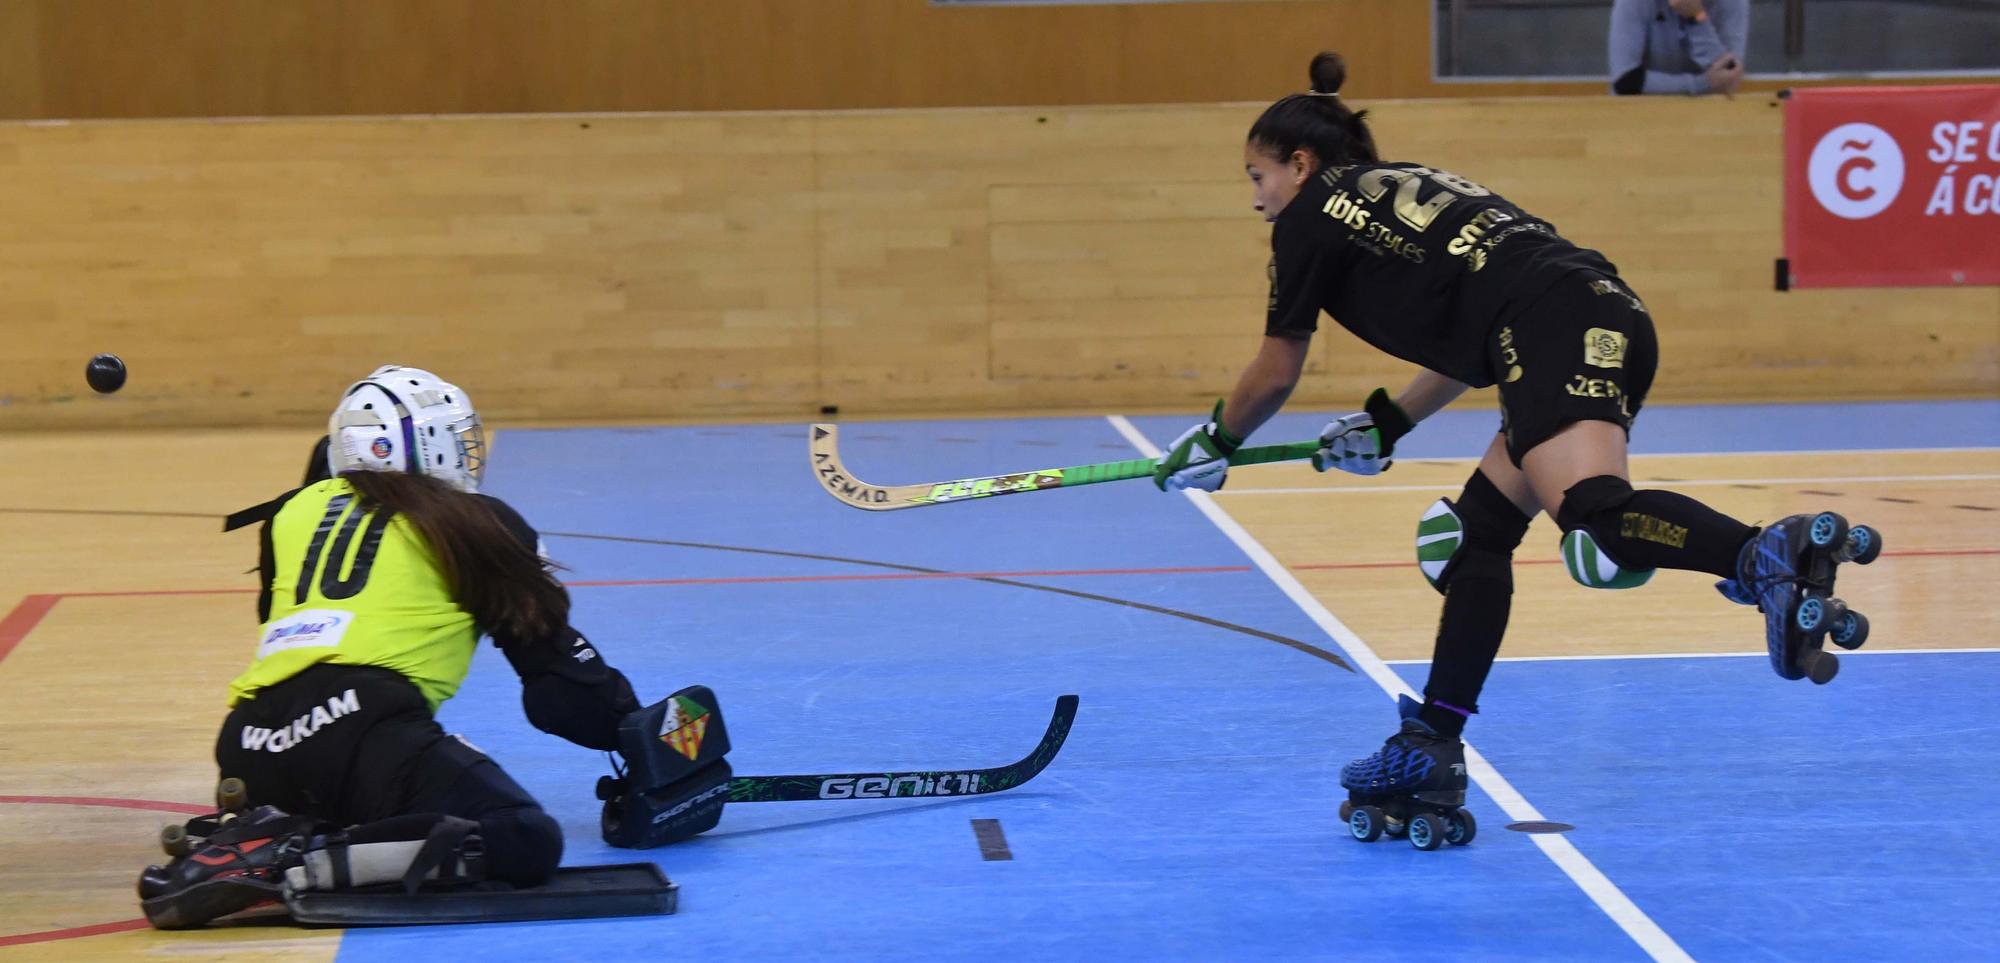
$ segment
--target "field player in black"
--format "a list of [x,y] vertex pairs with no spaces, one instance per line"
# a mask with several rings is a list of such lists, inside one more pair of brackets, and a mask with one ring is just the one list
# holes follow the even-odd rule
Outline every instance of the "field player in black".
[[1781,677],[1827,682],[1838,666],[1823,640],[1854,648],[1866,638],[1867,621],[1830,596],[1836,564],[1871,561],[1880,550],[1880,534],[1830,513],[1792,516],[1759,530],[1675,492],[1633,489],[1627,467],[1627,436],[1654,378],[1658,348],[1648,311],[1604,256],[1563,239],[1552,226],[1457,173],[1381,159],[1364,117],[1339,98],[1346,68],[1338,54],[1320,53],[1311,63],[1312,90],[1273,102],[1249,130],[1244,157],[1258,210],[1274,225],[1266,333],[1257,355],[1207,422],[1184,431],[1162,456],[1154,480],[1163,489],[1221,489],[1232,451],[1282,407],[1299,377],[1322,310],[1364,341],[1424,370],[1395,397],[1377,388],[1358,411],[1327,424],[1313,465],[1372,476],[1389,467],[1398,440],[1470,387],[1499,386],[1501,428],[1457,499],[1441,499],[1424,514],[1418,529],[1419,567],[1445,599],[1423,703],[1400,697],[1402,727],[1378,753],[1343,767],[1351,830],[1362,839],[1406,831],[1421,849],[1471,839],[1471,817],[1460,809],[1466,784],[1461,737],[1501,644],[1512,595],[1511,558],[1535,513],[1547,510],[1563,531],[1562,552],[1572,577],[1588,587],[1614,589],[1642,585],[1660,567],[1712,573],[1726,598],[1763,609],[1772,664]]

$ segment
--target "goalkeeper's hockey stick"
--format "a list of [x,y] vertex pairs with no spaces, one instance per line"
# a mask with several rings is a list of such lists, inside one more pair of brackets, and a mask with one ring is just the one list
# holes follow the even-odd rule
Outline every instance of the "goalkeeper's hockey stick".
[[1026,757],[1010,765],[988,769],[800,775],[736,776],[728,782],[728,802],[743,802],[962,796],[997,792],[1019,786],[1035,777],[1050,763],[1063,746],[1075,716],[1079,700],[1076,695],[1059,696],[1055,711],[1039,744]]
[[[928,506],[994,496],[1152,477],[1157,461],[1143,458],[938,482],[893,486],[874,485],[855,478],[840,461],[837,443],[837,425],[814,424],[809,432],[812,469],[825,491],[852,507],[873,511],[886,511]],[[1228,459],[1232,465],[1260,464],[1309,458],[1322,444],[1317,440],[1240,449]]]

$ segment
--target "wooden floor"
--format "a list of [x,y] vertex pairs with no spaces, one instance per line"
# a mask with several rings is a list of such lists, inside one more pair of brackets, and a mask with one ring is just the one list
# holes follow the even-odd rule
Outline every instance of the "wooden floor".
[[[132,887],[139,867],[160,857],[153,840],[158,825],[184,817],[141,803],[199,804],[211,793],[211,748],[226,682],[244,663],[252,635],[254,534],[219,532],[219,517],[296,484],[313,432],[255,431],[0,434],[0,795],[0,937],[101,926],[110,932],[0,949],[5,958],[331,958],[339,936],[263,927],[165,937],[131,924],[138,914]],[[1982,646],[1994,641],[1960,626],[1992,624],[1983,593],[2000,584],[2000,449],[1900,453],[1663,456],[1634,458],[1634,478],[1686,491],[1749,521],[1811,506],[1832,508],[1888,532],[1888,553],[1864,576],[1843,581],[1843,597],[1873,619],[1873,648]],[[1431,498],[1457,493],[1469,462],[1399,463],[1392,477],[1364,482],[1265,467],[1239,470],[1219,502],[1386,659],[1427,659],[1438,606],[1409,565],[1412,519]],[[1617,620],[1599,618],[1611,596],[1571,584],[1556,561],[1554,528],[1539,518],[1519,554],[1510,657],[1757,650],[1759,637],[1749,610],[1715,604],[1708,578],[1663,572],[1645,592],[1622,597]],[[22,801],[24,796],[75,799],[88,804]]]

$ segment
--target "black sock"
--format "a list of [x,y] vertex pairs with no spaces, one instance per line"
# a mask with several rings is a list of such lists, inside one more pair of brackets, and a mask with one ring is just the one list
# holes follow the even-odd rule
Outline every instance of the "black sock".
[[1462,566],[1453,578],[1444,602],[1425,694],[1426,700],[1417,717],[1445,737],[1455,738],[1462,734],[1469,714],[1477,710],[1477,701],[1500,647],[1510,613],[1512,589],[1510,558],[1494,556],[1500,562],[1496,573],[1491,566]]
[[1426,700],[1417,717],[1447,738],[1458,738],[1472,713],[1503,639],[1510,612],[1513,587],[1511,567],[1512,553],[1524,536],[1531,521],[1480,471],[1475,471],[1462,491],[1456,509],[1464,530],[1464,547],[1449,571],[1428,681],[1425,688]]
[[1600,509],[1589,516],[1589,528],[1599,546],[1622,566],[1631,569],[1679,569],[1711,573],[1720,578],[1734,578],[1740,549],[1758,529],[1721,513],[1687,496],[1663,490],[1643,490],[1634,492],[1622,505]]

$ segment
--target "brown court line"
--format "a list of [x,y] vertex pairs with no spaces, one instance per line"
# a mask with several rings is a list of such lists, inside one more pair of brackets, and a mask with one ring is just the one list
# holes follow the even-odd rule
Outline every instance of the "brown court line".
[[[200,814],[210,811],[211,807],[165,801],[95,797],[19,796],[0,795],[0,804],[79,805],[134,809],[190,814]],[[0,947],[76,939],[97,935],[146,929],[150,924],[143,918],[125,920],[14,934],[0,934]]]
[[[958,578],[1045,592],[1166,615],[1283,645],[1353,673],[1353,667],[1341,656],[1310,643],[1247,626],[1176,609],[1070,589],[1018,581],[1018,577],[1052,577],[1131,574],[1238,573],[1250,571],[1247,566],[1188,567],[1157,569],[1136,568],[958,573],[901,564],[806,553],[678,541],[575,533],[543,532],[547,536],[655,544],[827,561],[898,570],[894,574],[746,577],[735,579],[673,579],[570,582],[573,587],[703,584],[749,584],[791,582],[883,581],[890,580]],[[0,622],[0,661],[31,631],[57,602],[66,597],[128,597],[239,594],[253,593],[253,588],[212,589],[97,591],[29,595]]]

